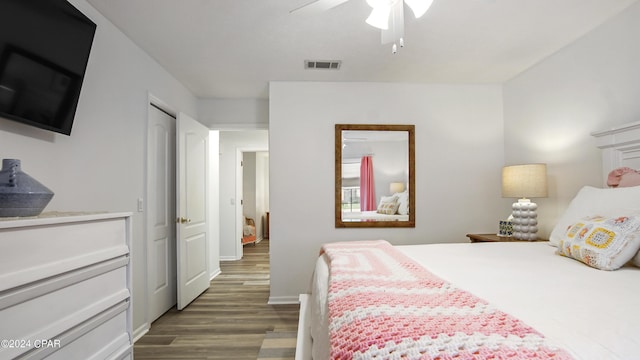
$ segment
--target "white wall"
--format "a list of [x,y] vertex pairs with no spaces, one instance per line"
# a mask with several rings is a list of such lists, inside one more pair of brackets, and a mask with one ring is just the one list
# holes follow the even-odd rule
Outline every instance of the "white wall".
[[132,256],[133,272],[133,321],[134,329],[146,326],[146,262],[144,238],[143,214],[137,212],[137,199],[145,196],[146,125],[149,92],[177,110],[195,116],[197,99],[181,84],[102,16],[84,0],[70,0],[70,2],[98,24],[72,132],[70,137],[30,127],[0,118],[0,157],[21,159],[25,171],[54,191],[55,195],[45,211],[134,211]]
[[583,185],[602,186],[601,153],[590,134],[594,131],[610,128],[616,125],[640,120],[640,2],[577,41],[504,85],[505,147],[505,159],[508,164],[543,162],[548,164],[549,188],[549,198],[535,200],[539,205],[540,235],[546,237],[551,231],[557,217],[561,215],[572,198]]
[[220,260],[239,260],[242,255],[242,248],[240,244],[240,237],[236,232],[240,224],[242,213],[238,198],[239,191],[236,180],[242,176],[237,172],[241,151],[263,151],[269,148],[267,130],[247,130],[245,131],[221,131],[219,152],[220,160],[220,226]]
[[198,111],[199,121],[212,128],[229,130],[234,129],[267,129],[269,120],[268,107],[268,100],[262,99],[222,99],[200,98],[198,101]]
[[[502,90],[500,85],[436,85],[360,83],[271,82],[270,87],[270,199],[271,303],[297,301],[298,294],[307,291],[315,261],[321,244],[329,241],[384,238],[395,244],[410,244],[444,242],[465,242],[465,233],[495,231],[501,214],[508,212],[508,202],[500,197],[500,171],[504,163],[503,152]],[[335,229],[334,224],[334,127],[338,123],[416,124],[416,227],[411,229]]]

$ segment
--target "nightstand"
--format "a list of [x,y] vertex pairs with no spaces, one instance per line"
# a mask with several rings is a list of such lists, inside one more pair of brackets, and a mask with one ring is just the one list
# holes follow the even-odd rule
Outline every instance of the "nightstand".
[[[495,234],[467,234],[466,236],[471,240],[469,241],[473,243],[480,242],[530,242],[525,240],[518,240],[511,237],[502,237]],[[537,239],[536,242],[543,241],[549,241],[544,239]]]

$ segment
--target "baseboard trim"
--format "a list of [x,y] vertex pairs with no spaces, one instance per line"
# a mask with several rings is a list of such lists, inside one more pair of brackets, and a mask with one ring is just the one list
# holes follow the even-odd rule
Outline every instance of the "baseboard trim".
[[135,344],[136,340],[137,341],[149,331],[150,327],[148,322],[147,321],[133,331],[133,343]]
[[221,274],[221,270],[219,267],[214,273],[210,274],[210,281],[217,277],[217,276]]
[[270,295],[268,302],[269,305],[280,305],[295,304],[299,304],[300,302],[299,296],[291,296],[271,297]]
[[220,259],[220,261],[235,261],[240,260],[233,256],[221,256]]

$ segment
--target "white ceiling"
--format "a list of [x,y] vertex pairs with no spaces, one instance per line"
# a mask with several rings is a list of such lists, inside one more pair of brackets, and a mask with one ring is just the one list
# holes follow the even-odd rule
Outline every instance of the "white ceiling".
[[[197,96],[207,98],[268,98],[268,82],[272,80],[289,81],[365,81],[425,83],[501,83],[511,78],[577,39],[638,0],[436,0],[426,15],[416,21],[411,12],[405,11],[405,46],[395,56],[391,52],[391,45],[381,45],[380,31],[363,22],[371,11],[365,0],[352,0],[326,11],[308,14],[289,11],[311,0],[87,0],[98,10],[169,71]],[[304,69],[304,59],[343,60],[340,71]]]

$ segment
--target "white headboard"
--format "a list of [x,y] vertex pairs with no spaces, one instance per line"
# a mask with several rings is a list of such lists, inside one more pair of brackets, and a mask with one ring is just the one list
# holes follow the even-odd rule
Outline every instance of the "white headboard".
[[590,133],[595,137],[598,148],[602,149],[603,173],[603,181],[606,187],[607,176],[611,170],[621,167],[627,167],[640,170],[640,121],[622,125],[606,130]]

